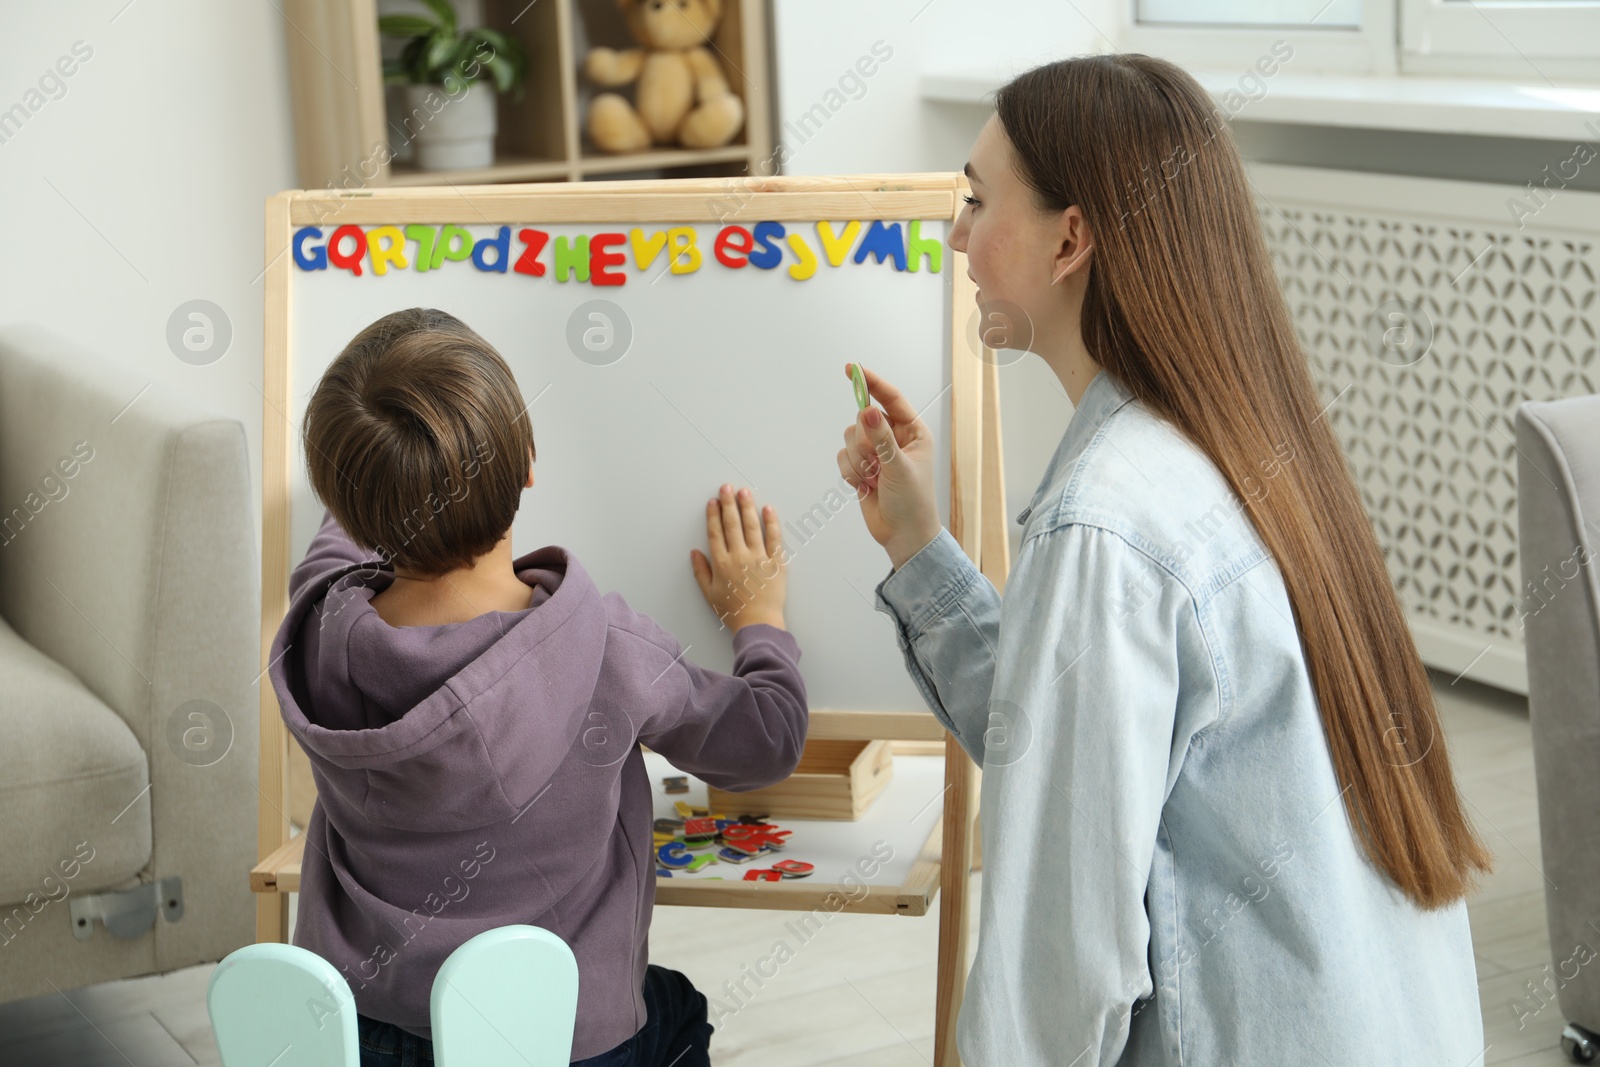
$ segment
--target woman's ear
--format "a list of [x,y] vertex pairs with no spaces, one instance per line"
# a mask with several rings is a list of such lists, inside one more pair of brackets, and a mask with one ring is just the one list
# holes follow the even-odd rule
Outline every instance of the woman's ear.
[[1087,221],[1078,205],[1072,205],[1061,211],[1059,223],[1060,236],[1055,257],[1052,265],[1053,273],[1052,285],[1060,283],[1065,277],[1087,265],[1093,248],[1093,244]]
[[534,476],[533,472],[534,462],[534,455],[532,449],[530,449],[529,468],[528,478],[525,484],[525,488],[531,488],[534,484]]

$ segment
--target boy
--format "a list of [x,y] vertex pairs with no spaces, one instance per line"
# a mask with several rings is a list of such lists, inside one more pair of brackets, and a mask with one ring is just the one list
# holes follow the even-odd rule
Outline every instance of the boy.
[[784,629],[785,561],[776,513],[725,487],[706,509],[710,558],[694,552],[692,568],[710,607],[734,629],[734,675],[706,671],[683,659],[679,642],[615,593],[600,594],[574,555],[555,545],[512,559],[509,530],[524,488],[533,486],[533,439],[523,400],[504,359],[478,335],[444,311],[416,308],[387,315],[363,330],[329,366],[309,402],[303,430],[311,487],[328,512],[290,583],[291,605],[272,646],[270,675],[288,728],[309,756],[319,796],[308,825],[294,942],[332,961],[350,982],[358,1010],[363,1064],[409,1062],[430,1050],[429,994],[437,969],[452,950],[481,931],[510,924],[541,925],[562,937],[577,956],[580,980],[572,1059],[583,1064],[708,1064],[706,1000],[680,973],[646,963],[655,878],[652,800],[639,742],[721,789],[749,791],[787,778],[800,759],[809,717],[796,640]]

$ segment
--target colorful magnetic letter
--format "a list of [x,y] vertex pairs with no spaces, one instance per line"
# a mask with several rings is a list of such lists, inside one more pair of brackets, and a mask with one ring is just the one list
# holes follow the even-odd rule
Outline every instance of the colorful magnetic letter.
[[626,235],[619,232],[598,234],[593,237],[589,245],[590,253],[589,278],[594,286],[620,286],[626,283],[626,275],[606,268],[622,265],[627,259],[622,251],[608,251],[612,246],[623,244],[627,239]]
[[851,245],[855,240],[861,229],[860,220],[852,220],[845,227],[842,235],[836,236],[830,221],[818,221],[817,227],[826,258],[830,266],[837,267],[842,263]]
[[781,829],[768,825],[739,825],[726,828],[722,834],[725,844],[746,851],[756,851],[763,847],[781,849],[792,831]]
[[728,225],[718,232],[714,242],[714,253],[718,261],[728,268],[741,268],[746,265],[748,253],[754,248],[753,238],[750,231],[739,225]]
[[701,267],[702,255],[697,245],[696,232],[692,226],[672,227],[667,232],[668,247],[671,257],[671,272],[675,274],[686,274],[695,272]]
[[748,257],[748,262],[759,269],[768,270],[775,268],[782,261],[783,255],[782,248],[773,242],[785,236],[785,228],[780,222],[764,221],[756,224],[753,233],[755,248]]
[[630,241],[633,251],[637,268],[642,271],[648,269],[667,244],[667,232],[659,231],[646,240],[642,228],[634,228],[630,233]]
[[907,256],[909,261],[907,269],[912,272],[917,272],[923,258],[927,259],[930,272],[938,273],[941,268],[943,242],[938,239],[920,237],[920,220],[913,220],[908,223],[907,236]]
[[308,237],[320,240],[323,232],[317,227],[307,226],[296,231],[293,241],[293,253],[296,264],[303,270],[322,270],[327,268],[328,264],[326,248],[320,245],[307,254],[304,248],[305,241]]
[[[478,270],[505,273],[509,269],[510,249],[510,226],[500,226],[494,238],[477,241],[472,250],[472,259]],[[492,249],[496,254],[494,260],[490,262],[487,255]]]
[[870,253],[880,263],[892,258],[896,270],[906,270],[906,251],[902,236],[901,225],[897,222],[886,225],[882,220],[874,220],[854,255],[854,263],[862,264]]
[[537,259],[550,238],[547,232],[535,229],[520,229],[518,235],[519,239],[524,243],[525,249],[512,269],[516,272],[541,277],[546,273],[546,266]]
[[772,864],[772,869],[780,872],[783,877],[791,877],[795,878],[809,876],[814,870],[814,865],[803,861],[785,858]]
[[415,269],[420,272],[430,270],[432,263],[433,251],[438,233],[437,228],[419,224],[406,226],[405,233],[406,237],[417,242],[418,249],[415,261]]
[[805,280],[814,275],[817,265],[817,257],[801,234],[797,232],[787,235],[787,243],[794,254],[797,262],[790,266],[788,273],[794,280]]
[[403,270],[409,265],[404,254],[405,238],[401,230],[395,226],[381,226],[370,231],[367,237],[370,262],[374,276],[384,276],[391,262],[398,270]]
[[468,230],[458,225],[446,225],[441,228],[440,235],[434,247],[430,267],[438,270],[445,260],[462,261],[470,257],[474,243],[474,239]]
[[[333,266],[348,270],[357,277],[362,274],[361,260],[366,257],[367,247],[366,234],[357,226],[348,223],[334,230],[329,240],[327,253],[330,262]],[[354,248],[348,253],[342,251],[341,246],[343,239],[348,237],[354,241]]]
[[569,239],[561,234],[555,237],[554,248],[555,277],[558,282],[567,282],[570,275],[575,274],[579,281],[588,281],[590,277],[589,254],[589,235],[579,235],[569,243]]

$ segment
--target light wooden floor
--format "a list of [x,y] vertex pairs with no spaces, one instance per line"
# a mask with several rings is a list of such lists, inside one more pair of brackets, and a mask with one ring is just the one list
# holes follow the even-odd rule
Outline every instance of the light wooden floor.
[[[650,937],[654,961],[685,971],[705,994],[737,1010],[724,1018],[712,1046],[715,1062],[726,1066],[796,1067],[810,1065],[894,1067],[932,1062],[936,919],[838,915],[804,944],[788,927],[793,913],[715,909],[658,908]],[[1510,1004],[1525,999],[1524,983],[1549,962],[1529,728],[1524,701],[1487,689],[1435,677],[1454,764],[1473,817],[1496,853],[1498,868],[1470,904],[1487,1043],[1484,1063],[1528,1067],[1566,1063],[1556,1044],[1564,1020],[1552,1005],[1520,1027]],[[203,1004],[211,964],[156,977],[137,979],[0,1005],[0,1063],[36,1067],[157,1067],[219,1063]],[[735,1003],[723,986],[740,978],[782,938],[795,954],[748,999]]]

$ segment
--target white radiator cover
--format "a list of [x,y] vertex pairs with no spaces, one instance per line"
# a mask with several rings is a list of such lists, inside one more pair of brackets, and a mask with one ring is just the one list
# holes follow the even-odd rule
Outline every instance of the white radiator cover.
[[[1521,693],[1528,691],[1520,616],[1525,610],[1517,551],[1515,409],[1521,402],[1600,392],[1600,290],[1600,194],[1559,188],[1556,167],[1530,160],[1528,179],[1540,193],[1522,187],[1264,164],[1249,166],[1265,236],[1302,344],[1311,358],[1328,417],[1352,466],[1423,658],[1432,667]],[[1378,313],[1394,326],[1385,348]],[[1412,346],[1403,349],[1408,319]]]

